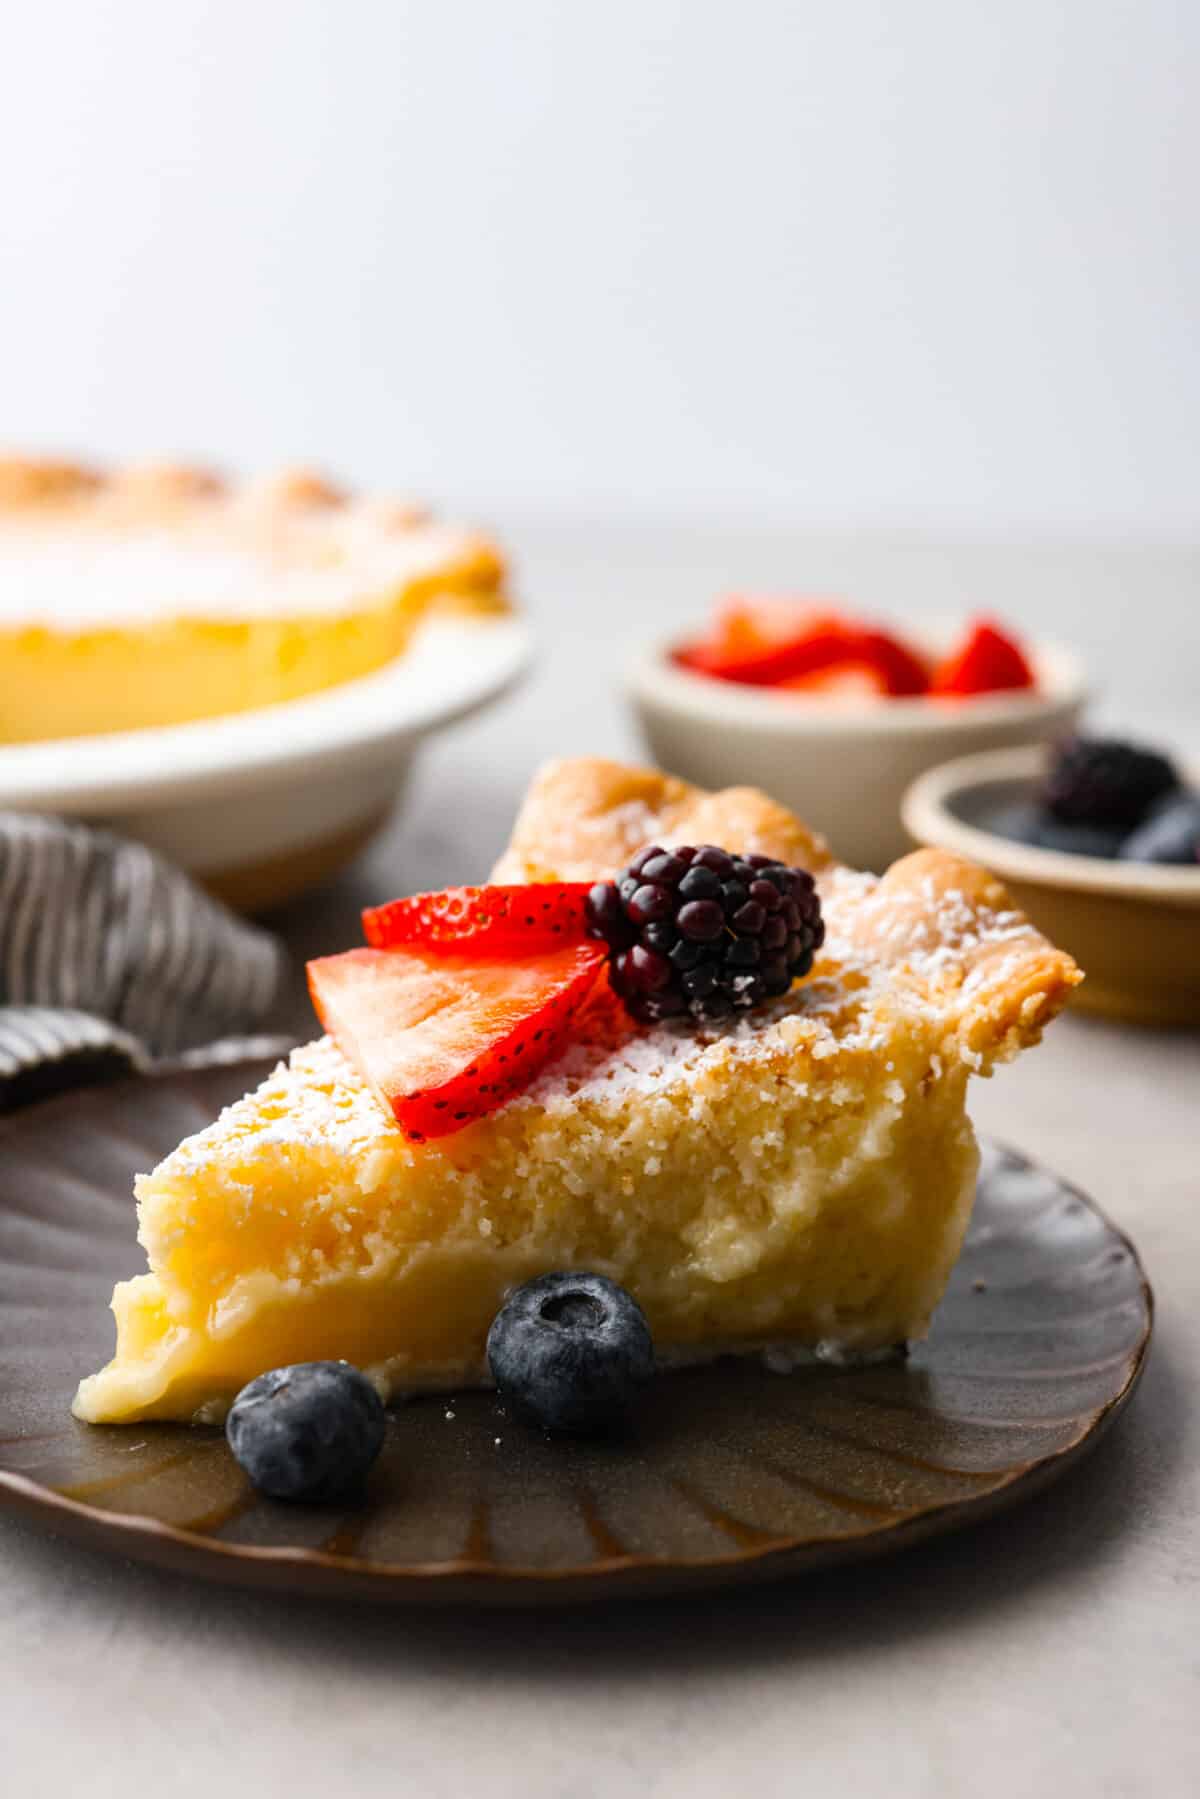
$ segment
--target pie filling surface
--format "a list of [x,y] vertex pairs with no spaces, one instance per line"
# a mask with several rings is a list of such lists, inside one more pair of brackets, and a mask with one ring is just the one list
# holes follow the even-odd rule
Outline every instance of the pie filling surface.
[[505,1108],[435,1143],[409,1144],[328,1037],[310,1044],[137,1183],[139,1233],[150,1271],[116,1287],[117,1355],[79,1388],[75,1411],[89,1421],[217,1417],[252,1375],[291,1361],[342,1357],[368,1370],[385,1395],[485,1380],[486,1330],[512,1285],[541,1271],[585,1268],[607,1274],[635,1293],[668,1360],[783,1345],[833,1356],[864,1356],[923,1335],[961,1246],[974,1191],[978,1152],[964,1105],[968,1081],[1035,1042],[1080,975],[1036,932],[984,871],[937,851],[917,852],[878,879],[839,868],[800,822],[752,789],[705,794],[655,772],[589,760],[553,764],[536,780],[495,878],[511,881],[609,876],[649,841],[713,841],[807,865],[818,875],[829,936],[811,975],[781,1000],[730,1025],[635,1025],[601,988],[575,1026],[569,1047]]
[[311,476],[295,475],[232,487],[191,469],[132,470],[99,478],[67,465],[0,463],[0,741],[47,739],[158,725],[238,712],[302,696],[370,672],[404,652],[421,620],[439,608],[482,614],[504,610],[503,565],[493,544],[475,532],[435,522],[413,507],[394,502],[345,498]]

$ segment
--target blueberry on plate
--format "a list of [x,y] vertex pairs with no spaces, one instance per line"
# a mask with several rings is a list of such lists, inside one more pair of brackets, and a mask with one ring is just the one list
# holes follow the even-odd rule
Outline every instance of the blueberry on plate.
[[1156,807],[1146,822],[1128,837],[1122,846],[1120,855],[1123,860],[1166,865],[1195,865],[1200,858],[1200,793],[1183,793],[1171,796]]
[[582,1435],[602,1432],[621,1420],[638,1388],[650,1380],[656,1366],[651,1332],[641,1308],[623,1288],[599,1274],[558,1272],[541,1275],[516,1288],[494,1319],[487,1342],[488,1360],[495,1383],[519,1412],[549,1431]]
[[228,1414],[225,1433],[232,1453],[255,1486],[269,1497],[322,1503],[356,1495],[380,1451],[385,1435],[385,1412],[380,1398],[367,1378],[348,1363],[327,1361],[296,1364],[267,1372],[243,1386]]

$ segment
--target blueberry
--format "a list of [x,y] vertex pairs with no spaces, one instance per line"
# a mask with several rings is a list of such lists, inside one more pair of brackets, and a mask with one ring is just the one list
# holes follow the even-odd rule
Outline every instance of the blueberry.
[[1019,803],[1003,807],[986,821],[988,828],[1012,841],[1063,853],[1113,859],[1120,852],[1124,836],[1122,828],[1069,822],[1057,818],[1035,804]]
[[492,1323],[487,1345],[488,1361],[497,1386],[521,1412],[547,1430],[586,1435],[609,1428],[624,1415],[637,1388],[647,1383],[654,1371],[654,1350],[649,1326],[639,1306],[624,1289],[599,1274],[556,1272],[536,1277],[514,1290]]
[[1044,816],[1040,823],[1038,843],[1043,848],[1069,854],[1107,859],[1115,859],[1121,851],[1125,836],[1124,829],[1095,825],[1067,823],[1051,816]]
[[1147,820],[1125,840],[1119,853],[1122,860],[1169,865],[1193,865],[1200,859],[1200,793],[1185,793],[1171,796],[1156,807]]
[[1042,816],[1040,808],[1031,803],[1019,803],[1004,806],[983,821],[987,829],[1011,841],[1032,846],[1040,845],[1041,838]]
[[372,1384],[356,1369],[344,1362],[305,1362],[273,1370],[249,1382],[238,1395],[227,1417],[226,1434],[233,1455],[257,1488],[273,1498],[325,1502],[356,1494],[383,1446],[386,1412]]

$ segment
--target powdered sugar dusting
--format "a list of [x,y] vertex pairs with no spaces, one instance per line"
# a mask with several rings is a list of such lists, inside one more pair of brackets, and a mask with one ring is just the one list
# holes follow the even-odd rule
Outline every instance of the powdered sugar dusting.
[[119,530],[77,524],[58,530],[8,524],[0,534],[0,622],[9,627],[40,624],[75,629],[144,624],[173,616],[240,619],[348,611],[432,574],[469,554],[474,540],[467,533],[444,526],[420,526],[400,532],[371,527],[366,520],[341,511],[330,520],[293,521],[286,532],[188,531],[146,526]]

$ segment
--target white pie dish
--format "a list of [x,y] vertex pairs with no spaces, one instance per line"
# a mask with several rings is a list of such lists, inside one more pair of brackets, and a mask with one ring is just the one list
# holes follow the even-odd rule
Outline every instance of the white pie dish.
[[[838,856],[853,866],[882,869],[913,846],[899,815],[905,790],[926,769],[973,752],[1046,742],[1069,732],[1083,710],[1089,693],[1082,667],[1074,652],[1053,643],[1036,643],[1029,649],[1038,679],[1037,689],[946,701],[917,698],[841,700],[739,685],[690,671],[672,660],[673,641],[658,641],[642,651],[628,672],[628,694],[657,764],[705,788],[745,783],[762,787],[825,836]],[[935,652],[959,635],[952,626],[932,623],[904,633]]]
[[421,628],[406,655],[367,676],[280,705],[176,726],[0,747],[0,808],[66,815],[102,824],[160,850],[229,902],[249,911],[277,904],[321,880],[365,845],[401,795],[413,757],[422,740],[496,700],[520,680],[531,659],[531,634],[522,619],[434,619]]

